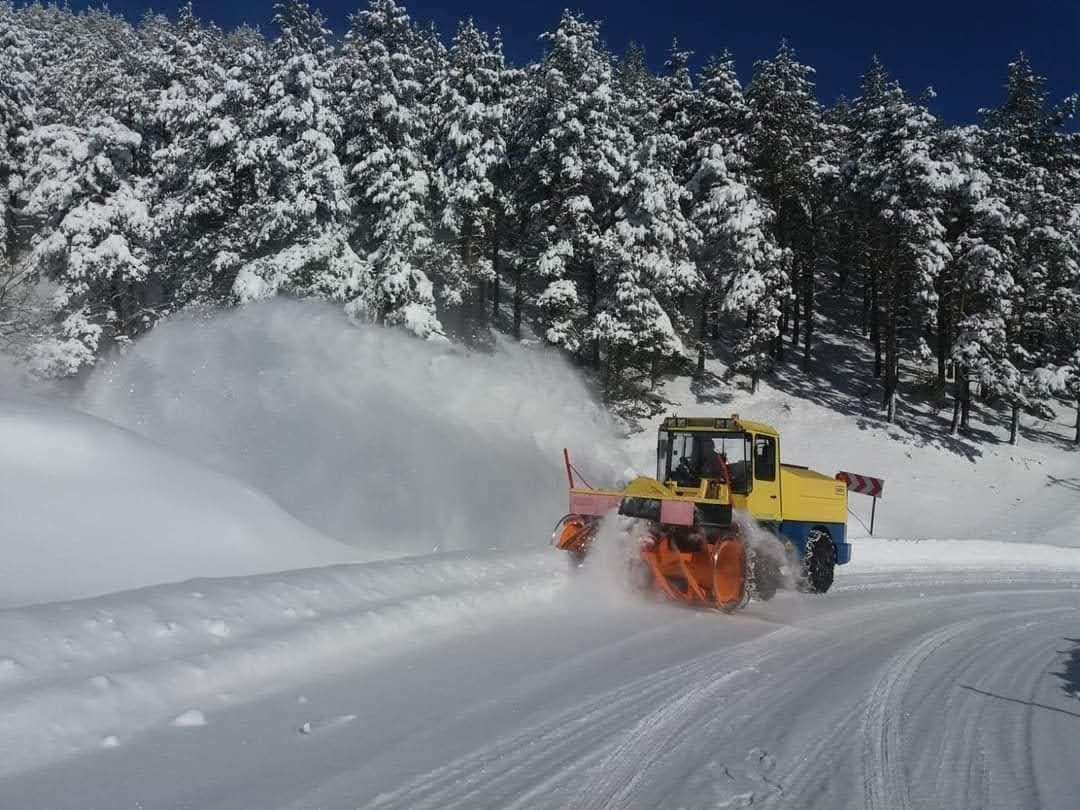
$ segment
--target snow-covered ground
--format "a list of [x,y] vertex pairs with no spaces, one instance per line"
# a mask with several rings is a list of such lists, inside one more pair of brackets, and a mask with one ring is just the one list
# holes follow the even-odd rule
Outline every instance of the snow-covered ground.
[[[75,410],[11,395],[0,404],[0,806],[46,810],[113,808],[713,808],[758,806],[810,808],[1073,807],[1080,788],[1080,639],[1080,456],[1063,442],[1072,413],[1038,427],[1047,441],[965,444],[843,413],[782,380],[720,403],[699,403],[677,380],[664,391],[675,409],[744,414],[778,425],[789,461],[880,475],[887,481],[874,538],[852,521],[856,556],[825,597],[789,592],[730,617],[632,596],[596,564],[573,578],[545,536],[565,505],[558,449],[567,444],[600,482],[652,464],[652,431],[619,440],[568,367],[543,354],[508,345],[483,358],[346,325],[337,314],[280,307],[246,309],[209,323],[169,324],[93,377]],[[869,501],[853,496],[851,505],[868,521]]]

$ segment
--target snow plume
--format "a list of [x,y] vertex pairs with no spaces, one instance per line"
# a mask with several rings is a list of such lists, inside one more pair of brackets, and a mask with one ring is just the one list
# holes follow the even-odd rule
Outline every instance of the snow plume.
[[332,536],[379,556],[510,546],[543,546],[555,521],[566,511],[566,480],[560,451],[569,446],[579,467],[596,486],[612,481],[627,464],[608,420],[571,367],[554,352],[503,342],[489,356],[417,340],[397,330],[351,324],[333,305],[276,300],[221,313],[173,317],[115,359],[101,363],[88,383],[82,407],[261,488],[298,518]]
[[624,607],[628,602],[639,603],[643,602],[642,584],[649,582],[649,576],[640,555],[640,549],[650,532],[650,522],[611,513],[602,519],[592,542],[589,555],[579,571],[583,598],[597,602],[593,607]]

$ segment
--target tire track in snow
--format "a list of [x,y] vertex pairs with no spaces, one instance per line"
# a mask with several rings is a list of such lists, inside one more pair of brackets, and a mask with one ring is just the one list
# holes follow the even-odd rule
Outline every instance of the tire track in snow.
[[[696,687],[670,705],[672,694],[685,689],[686,684],[717,682],[716,672],[730,669],[739,659],[758,660],[764,651],[783,647],[787,642],[807,635],[805,629],[782,627],[761,636],[631,681],[611,692],[577,704],[550,719],[503,738],[375,798],[366,808],[373,810],[408,807],[412,810],[459,807],[497,806],[501,808],[529,808],[577,806],[604,806],[612,787],[611,780],[597,778],[618,750],[636,735],[651,740],[664,731],[671,735],[713,692]],[[642,718],[643,706],[658,705],[651,718],[659,727],[649,726]],[[728,673],[725,684],[739,675],[752,674],[752,668],[740,667]],[[489,764],[499,768],[494,777],[488,774]],[[629,767],[637,769],[640,764],[631,762]]]
[[[901,722],[903,718],[902,700],[912,692],[919,668],[934,654],[974,631],[1004,620],[1000,613],[989,616],[965,619],[953,622],[927,635],[890,660],[869,693],[867,709],[863,722],[863,761],[865,805],[869,810],[907,810],[911,807],[910,786],[905,767]],[[1069,607],[1025,610],[1020,613],[1025,616],[1046,615],[1075,610]],[[970,739],[953,749],[969,755],[971,750]],[[978,732],[978,726],[965,728],[965,733]],[[1015,622],[1016,614],[1012,614],[1004,621]]]
[[[1024,611],[997,617],[1001,627],[995,627],[990,641],[980,638],[964,661],[964,674],[953,682],[944,707],[948,716],[964,719],[954,735],[943,744],[940,765],[943,776],[937,780],[935,798],[942,806],[1015,807],[1042,807],[1034,749],[1034,732],[1037,690],[1056,660],[1057,641],[1071,630],[1075,607]],[[960,781],[943,777],[951,771],[966,773],[967,779]],[[975,752],[982,766],[976,769],[967,764]]]

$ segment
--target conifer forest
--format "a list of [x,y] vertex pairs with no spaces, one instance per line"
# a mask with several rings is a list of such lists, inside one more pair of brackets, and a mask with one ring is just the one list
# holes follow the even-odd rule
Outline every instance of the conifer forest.
[[452,33],[421,26],[395,0],[373,0],[353,14],[342,37],[304,0],[279,1],[272,31],[218,29],[184,6],[174,18],[149,13],[136,25],[112,12],[0,1],[0,349],[38,377],[72,377],[181,310],[238,306],[277,295],[335,301],[353,318],[484,351],[496,339],[533,341],[560,348],[613,406],[642,400],[662,374],[703,374],[722,351],[725,373],[749,388],[782,365],[814,369],[823,331],[844,324],[865,339],[867,363],[855,372],[878,387],[881,414],[891,420],[905,391],[920,385],[955,404],[952,431],[967,429],[973,393],[999,404],[1015,435],[1021,414],[1080,400],[1080,135],[1070,127],[1078,98],[1050,98],[1032,53],[1002,64],[998,105],[970,113],[973,123],[957,124],[936,117],[932,90],[902,87],[870,52],[857,97],[826,106],[816,96],[814,71],[785,40],[740,83],[733,53],[691,54],[673,44],[658,72],[637,48],[611,53],[600,23],[566,11],[542,36],[537,61],[515,66],[504,55],[500,35],[464,19]]

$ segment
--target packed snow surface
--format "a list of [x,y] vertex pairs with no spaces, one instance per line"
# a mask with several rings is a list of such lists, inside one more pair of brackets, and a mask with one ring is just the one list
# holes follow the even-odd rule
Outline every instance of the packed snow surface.
[[611,521],[584,569],[573,573],[545,542],[566,504],[560,449],[568,445],[595,483],[617,483],[630,466],[651,469],[655,426],[621,441],[570,369],[543,351],[508,345],[482,356],[351,325],[329,309],[283,304],[253,307],[213,319],[178,318],[94,373],[77,404],[97,417],[13,395],[0,401],[0,806],[18,808],[348,809],[607,808],[1070,808],[1080,792],[1080,638],[1080,548],[1076,548],[1080,462],[1064,443],[1065,419],[1037,426],[1054,440],[1011,448],[987,441],[977,451],[906,427],[846,416],[816,400],[765,385],[758,395],[702,404],[675,382],[664,393],[680,412],[741,413],[778,425],[788,461],[885,477],[875,538],[866,535],[869,501],[852,496],[854,557],[825,597],[788,591],[735,615],[683,609],[630,592],[620,574],[621,533]]

